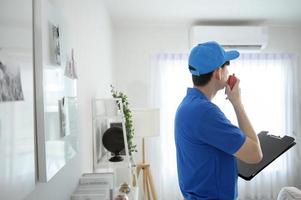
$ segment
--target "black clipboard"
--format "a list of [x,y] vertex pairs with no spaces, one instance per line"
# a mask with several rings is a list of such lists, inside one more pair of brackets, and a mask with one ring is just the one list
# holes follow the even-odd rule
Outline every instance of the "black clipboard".
[[257,164],[248,164],[238,159],[237,158],[238,176],[244,179],[249,181],[250,180],[254,177],[267,166],[271,163],[281,155],[296,144],[295,139],[289,136],[280,137],[272,135],[269,135],[267,131],[263,131],[258,134],[259,141],[260,140],[263,157],[261,161]]

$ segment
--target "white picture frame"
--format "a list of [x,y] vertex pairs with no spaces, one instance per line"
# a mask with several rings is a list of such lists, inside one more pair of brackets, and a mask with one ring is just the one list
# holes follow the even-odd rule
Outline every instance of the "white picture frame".
[[60,63],[50,55],[55,55],[53,51],[52,42],[52,24],[59,28],[59,35],[60,55],[63,53],[62,49],[67,46],[66,41],[62,40],[62,36],[66,33],[63,26],[59,26],[63,20],[61,10],[54,5],[52,1],[47,0],[43,1],[35,1],[35,14],[34,23],[36,24],[34,32],[35,46],[35,89],[37,125],[38,169],[38,180],[41,182],[49,182],[70,160],[74,158],[78,151],[79,138],[78,115],[78,105],[76,84],[76,80],[71,80],[64,76],[64,68],[59,64],[64,62],[64,58],[60,57]]

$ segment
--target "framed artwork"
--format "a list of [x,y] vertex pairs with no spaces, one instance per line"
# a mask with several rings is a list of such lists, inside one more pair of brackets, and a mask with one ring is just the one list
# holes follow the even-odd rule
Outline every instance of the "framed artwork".
[[66,135],[66,114],[65,99],[63,98],[60,100],[58,100],[59,107],[58,105],[59,112],[59,116],[60,128],[61,137],[65,137]]
[[44,5],[36,5],[44,8],[45,14],[35,13],[35,23],[40,25],[35,27],[35,73],[36,83],[35,87],[36,101],[37,128],[38,134],[37,133],[38,153],[38,180],[42,182],[48,182],[75,156],[78,150],[78,134],[79,130],[78,123],[78,110],[76,80],[68,78],[64,75],[64,69],[61,64],[66,62],[66,57],[61,55],[66,55],[66,49],[71,49],[63,38],[66,38],[66,32],[62,23],[64,20],[60,11],[51,0],[46,0]]
[[60,29],[58,25],[55,25],[50,22],[49,23],[49,37],[50,35],[49,42],[49,47],[50,47],[49,51],[51,64],[57,65],[61,65],[61,56],[60,39]]
[[76,65],[74,57],[74,49],[72,49],[71,52],[71,58],[70,60],[67,58],[65,69],[64,75],[69,78],[72,79],[78,79],[78,77],[76,69]]
[[5,61],[1,59],[1,54],[0,56],[0,102],[13,101],[17,101],[24,100],[24,97],[22,89],[22,84],[21,79],[20,68],[18,65],[10,63],[5,63]]

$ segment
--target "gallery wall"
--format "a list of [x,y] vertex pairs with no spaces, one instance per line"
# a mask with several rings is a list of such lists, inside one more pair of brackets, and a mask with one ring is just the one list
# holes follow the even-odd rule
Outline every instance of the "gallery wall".
[[79,122],[80,120],[79,150],[78,154],[63,167],[49,182],[45,183],[37,182],[34,191],[25,198],[27,200],[53,200],[51,199],[65,200],[69,199],[71,194],[74,190],[82,173],[87,172],[91,172],[92,168],[92,139],[91,106],[91,99],[96,96],[103,97],[108,97],[110,94],[110,85],[112,81],[111,58],[111,22],[108,14],[101,1],[94,0],[90,0],[83,2],[79,0],[73,1],[70,0],[56,1],[51,0],[50,3],[61,13],[62,27],[61,40],[62,38],[62,52],[73,47],[78,76],[77,85],[77,95],[79,103]]

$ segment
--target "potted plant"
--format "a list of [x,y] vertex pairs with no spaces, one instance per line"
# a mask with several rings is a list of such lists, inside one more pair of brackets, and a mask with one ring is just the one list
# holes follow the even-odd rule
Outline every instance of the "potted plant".
[[129,153],[131,156],[133,152],[137,152],[136,147],[138,146],[133,144],[134,131],[132,117],[131,110],[129,109],[129,105],[127,97],[125,94],[119,91],[117,91],[111,84],[111,91],[113,98],[120,98],[122,102],[123,106],[123,112],[125,119],[125,123],[127,138],[128,147],[129,151]]

